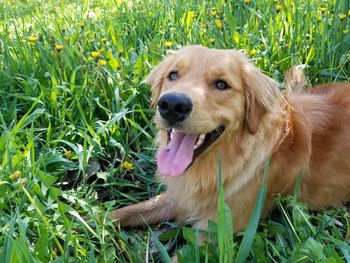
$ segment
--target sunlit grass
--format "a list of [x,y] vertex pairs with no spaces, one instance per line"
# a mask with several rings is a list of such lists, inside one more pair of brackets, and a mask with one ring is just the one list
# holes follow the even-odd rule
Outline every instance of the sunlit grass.
[[[149,108],[149,88],[141,82],[153,66],[159,62],[169,51],[187,44],[199,44],[211,47],[240,49],[247,53],[262,70],[279,81],[284,73],[292,64],[307,64],[307,74],[312,83],[331,81],[349,81],[350,2],[341,0],[307,1],[298,0],[286,1],[259,0],[243,1],[119,1],[89,1],[85,0],[67,1],[22,1],[1,0],[0,8],[0,262],[130,262],[159,261],[178,251],[180,262],[223,262],[232,256],[237,257],[239,248],[246,244],[245,250],[250,251],[247,260],[253,262],[350,262],[348,240],[350,230],[346,208],[311,213],[293,198],[277,198],[278,209],[272,217],[259,225],[252,244],[240,233],[223,243],[222,226],[210,223],[207,235],[210,242],[198,243],[198,231],[167,222],[152,230],[132,231],[120,230],[107,217],[108,210],[149,198],[164,190],[152,179],[155,168],[153,139],[155,132],[152,120],[153,110]],[[91,223],[87,224],[80,215],[91,215]]]

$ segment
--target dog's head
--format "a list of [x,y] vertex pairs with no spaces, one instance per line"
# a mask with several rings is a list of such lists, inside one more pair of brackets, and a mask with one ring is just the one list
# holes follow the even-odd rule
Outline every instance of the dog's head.
[[247,132],[253,134],[257,132],[260,120],[266,112],[270,110],[276,93],[275,82],[263,74],[249,63],[245,55],[237,51],[211,49],[199,46],[190,46],[181,49],[167,58],[155,67],[146,80],[152,87],[152,103],[157,109],[155,118],[157,127],[161,130],[168,132],[169,142],[165,148],[160,150],[158,157],[158,167],[161,174],[176,176],[181,175],[191,164],[195,159],[226,132],[234,133]]

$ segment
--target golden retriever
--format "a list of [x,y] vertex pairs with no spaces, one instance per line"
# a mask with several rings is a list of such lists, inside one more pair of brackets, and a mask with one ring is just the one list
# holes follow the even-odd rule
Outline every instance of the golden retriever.
[[[218,160],[222,162],[222,178],[225,194],[225,200],[232,210],[235,231],[244,230],[251,216],[262,181],[263,172],[266,160],[271,160],[268,175],[266,199],[262,217],[266,216],[274,206],[274,195],[279,194],[293,194],[298,175],[302,175],[299,198],[307,203],[311,209],[320,209],[339,205],[350,199],[350,84],[328,84],[315,87],[304,92],[296,92],[282,93],[274,80],[265,75],[249,62],[245,55],[238,51],[211,49],[199,46],[187,46],[171,55],[154,68],[145,81],[152,86],[152,103],[157,109],[155,119],[159,132],[156,140],[159,146],[157,157],[158,169],[157,178],[168,187],[165,192],[147,201],[115,210],[111,215],[123,226],[138,226],[168,220],[177,220],[191,223],[196,228],[205,229],[209,220],[215,221],[217,217],[218,189]],[[294,86],[303,86],[291,77],[290,82],[296,82]]]

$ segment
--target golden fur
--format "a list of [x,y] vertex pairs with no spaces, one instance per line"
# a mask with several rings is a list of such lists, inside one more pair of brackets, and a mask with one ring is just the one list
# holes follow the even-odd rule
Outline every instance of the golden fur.
[[[193,111],[182,123],[182,131],[188,133],[206,133],[223,124],[226,128],[221,137],[199,156],[183,175],[176,177],[157,175],[160,181],[167,186],[167,190],[160,195],[142,203],[115,210],[111,215],[123,226],[136,226],[155,223],[166,220],[176,220],[193,223],[194,227],[206,229],[208,220],[216,220],[217,214],[218,180],[218,159],[222,160],[222,177],[225,193],[225,200],[232,210],[235,231],[244,229],[249,221],[262,180],[263,171],[266,160],[270,158],[270,167],[268,174],[267,194],[263,214],[264,218],[274,206],[274,196],[279,193],[284,195],[293,193],[298,175],[302,174],[300,193],[299,198],[308,203],[311,209],[320,209],[339,205],[350,199],[350,84],[329,84],[317,86],[302,93],[301,87],[304,80],[303,76],[291,72],[287,76],[290,90],[293,85],[299,91],[282,94],[279,90],[275,81],[263,74],[247,60],[244,54],[237,51],[210,49],[198,46],[188,46],[170,56],[154,68],[146,80],[152,87],[152,101],[154,106],[162,95],[174,91],[184,93],[193,101]],[[159,131],[157,139],[160,148],[167,144],[166,125],[158,111],[155,118]],[[216,79],[224,79],[231,87],[226,90],[215,89],[212,84]],[[178,70],[179,78],[175,81],[168,81],[167,76],[174,69]]]

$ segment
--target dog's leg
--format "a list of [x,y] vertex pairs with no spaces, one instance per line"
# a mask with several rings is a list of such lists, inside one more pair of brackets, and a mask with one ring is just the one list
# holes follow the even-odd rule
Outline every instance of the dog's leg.
[[176,218],[176,216],[173,202],[169,198],[166,192],[165,192],[149,200],[132,205],[118,209],[112,212],[111,217],[119,222],[120,226],[132,226],[130,227],[144,226],[147,224],[151,225],[158,223],[162,221],[172,220]]

